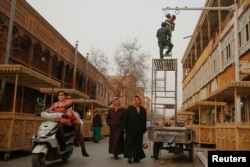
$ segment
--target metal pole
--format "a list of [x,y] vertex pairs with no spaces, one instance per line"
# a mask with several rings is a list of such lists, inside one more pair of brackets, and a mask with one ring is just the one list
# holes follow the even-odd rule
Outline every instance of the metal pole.
[[11,10],[9,23],[8,32],[7,42],[6,47],[6,51],[4,64],[8,64],[9,63],[10,51],[12,38],[12,34],[14,22],[15,11],[16,5],[16,0],[12,0]]
[[[236,1],[237,0],[235,0],[234,9],[234,37],[235,43],[234,41],[235,47],[235,54],[234,58],[235,64],[235,81],[240,81],[239,70],[239,44],[238,27],[238,7]],[[240,97],[235,94],[235,111],[233,112],[237,112],[235,114],[236,119],[235,117],[235,122],[241,122],[241,114],[240,101]]]
[[72,82],[72,86],[74,90],[76,87],[76,74],[77,64],[77,60],[78,46],[78,41],[76,41],[75,47],[74,62],[73,77]]
[[234,9],[233,5],[234,6],[233,4],[232,6],[224,7],[195,7],[187,8],[189,7],[179,8],[180,7],[173,8],[167,7],[162,9],[163,11],[168,10],[177,10],[175,11],[184,10],[227,10],[231,11],[229,10],[233,11]]
[[239,44],[238,29],[238,8],[236,3],[235,2],[234,9],[234,18],[233,16],[234,22],[234,37],[235,43],[234,41],[235,47],[235,58],[234,56],[235,64],[235,81],[239,81],[240,80],[239,73],[239,50],[238,52]]
[[[12,0],[11,9],[10,18],[9,22],[8,33],[6,47],[5,57],[4,64],[9,64],[10,50],[11,46],[12,36],[14,21],[15,14],[16,2],[18,0]],[[2,105],[2,101],[4,94],[6,85],[6,81],[4,80],[2,80],[0,94],[0,108]]]
[[87,53],[86,60],[86,75],[85,88],[85,92],[88,96],[88,57],[89,53]]

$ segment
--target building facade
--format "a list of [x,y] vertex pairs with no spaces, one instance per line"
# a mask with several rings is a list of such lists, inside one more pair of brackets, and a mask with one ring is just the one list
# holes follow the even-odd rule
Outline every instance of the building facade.
[[[250,34],[250,2],[241,0],[230,0],[226,1],[222,0],[207,0],[205,7],[211,8],[212,10],[203,10],[194,32],[182,60],[183,68],[183,80],[182,84],[183,90],[183,110],[195,112],[194,116],[195,124],[190,125],[196,132],[196,142],[200,144],[214,144],[218,150],[250,150],[250,145],[249,141],[250,135],[250,113],[249,109],[250,85],[250,73],[249,69],[250,61]],[[219,10],[214,10],[216,7]]]
[[[78,52],[78,44],[76,40],[75,45],[71,45],[64,37],[24,0],[16,0],[14,15],[11,11],[12,5],[12,0],[5,0],[0,2],[0,83],[1,87],[0,92],[0,151],[5,151],[4,160],[8,159],[11,151],[31,148],[30,143],[30,138],[38,128],[43,119],[39,117],[39,113],[50,106],[56,99],[57,91],[62,90],[72,95],[74,104],[74,110],[78,111],[85,123],[83,128],[85,137],[92,138],[91,126],[92,112],[95,108],[98,108],[102,117],[104,122],[102,130],[102,135],[109,135],[109,129],[105,121],[105,117],[110,103],[115,96],[114,86],[108,82],[108,78],[98,71],[88,60],[88,54],[84,55]],[[131,102],[130,98],[125,100]]]
[[[36,11],[24,0],[17,0],[14,9],[14,16],[11,11],[12,5],[12,0],[5,0],[0,2],[0,83],[1,87],[0,92],[0,151],[5,151],[4,158],[6,161],[10,156],[11,151],[31,148],[30,142],[30,138],[38,128],[43,119],[38,116],[40,112],[51,105],[56,99],[57,90],[62,90],[71,94],[73,98],[78,100],[75,104],[75,109],[80,113],[82,118],[85,119],[85,130],[87,137],[91,137],[90,128],[91,116],[93,108],[99,108],[104,119],[106,111],[109,101],[114,97],[112,88],[108,83],[106,77],[95,68],[92,64],[88,62],[88,57],[79,53],[77,49],[78,45],[77,43],[73,46]],[[103,135],[109,135],[108,128],[104,121],[103,131]]]
[[[95,99],[107,105],[108,96],[112,96],[112,91],[108,90],[106,79],[93,65],[89,63],[86,55],[83,55],[77,51],[77,46],[73,46],[59,33],[24,0],[17,1],[11,43],[10,53],[8,61],[8,64],[19,64],[37,72],[53,80],[60,82],[60,88],[75,89],[87,95],[91,99]],[[0,15],[1,32],[0,55],[0,63],[5,64],[7,38],[10,18],[11,1],[3,1],[1,6]],[[76,69],[74,73],[74,68]]]

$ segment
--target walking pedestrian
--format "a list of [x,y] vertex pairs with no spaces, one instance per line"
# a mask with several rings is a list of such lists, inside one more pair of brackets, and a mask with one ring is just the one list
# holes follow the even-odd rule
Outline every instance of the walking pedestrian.
[[119,159],[118,155],[123,154],[124,148],[124,130],[123,126],[124,114],[126,110],[123,106],[122,108],[120,102],[119,98],[115,98],[113,101],[113,105],[110,109],[109,107],[108,113],[106,117],[106,121],[110,129],[109,144],[109,153],[114,155],[114,159],[116,160]]
[[103,125],[101,117],[99,113],[98,109],[95,109],[93,112],[92,127],[91,126],[93,133],[93,142],[95,143],[99,143],[99,142],[101,139],[101,129]]
[[135,96],[134,99],[134,104],[127,107],[124,119],[125,140],[124,146],[124,157],[129,159],[128,160],[129,165],[133,162],[140,162],[140,160],[146,157],[142,147],[143,141],[143,136],[146,131],[146,123],[147,125],[146,116],[146,109],[142,106],[141,105],[141,100],[139,96]]

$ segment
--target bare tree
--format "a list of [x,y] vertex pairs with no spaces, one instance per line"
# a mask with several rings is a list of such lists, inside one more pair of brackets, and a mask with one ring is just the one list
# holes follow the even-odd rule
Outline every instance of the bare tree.
[[148,80],[147,76],[148,68],[149,64],[146,64],[148,57],[149,59],[149,54],[144,53],[146,52],[141,51],[141,47],[137,44],[137,39],[132,40],[134,41],[128,42],[121,42],[120,46],[117,49],[114,58],[114,63],[116,67],[116,76],[118,77],[111,79],[114,81],[112,81],[116,90],[115,89],[115,93],[117,97],[125,96],[130,97],[134,96],[137,92],[137,88],[140,87],[146,88],[146,84]]
[[109,65],[108,57],[103,53],[104,52],[100,50],[93,47],[92,46],[90,53],[91,56],[89,56],[89,60],[92,65],[96,67],[97,70],[100,71],[106,78],[108,75],[108,63]]

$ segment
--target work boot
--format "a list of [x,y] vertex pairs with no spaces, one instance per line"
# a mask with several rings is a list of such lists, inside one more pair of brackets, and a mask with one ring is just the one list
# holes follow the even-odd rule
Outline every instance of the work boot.
[[86,157],[89,157],[89,155],[86,151],[86,149],[82,149],[82,155]]

